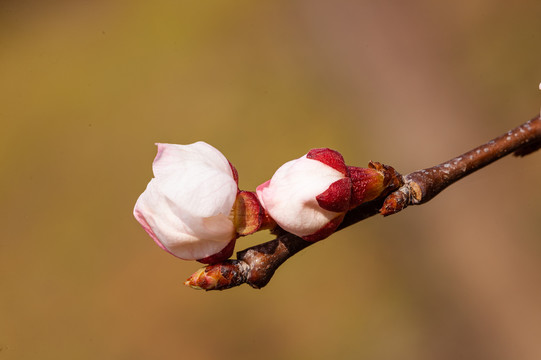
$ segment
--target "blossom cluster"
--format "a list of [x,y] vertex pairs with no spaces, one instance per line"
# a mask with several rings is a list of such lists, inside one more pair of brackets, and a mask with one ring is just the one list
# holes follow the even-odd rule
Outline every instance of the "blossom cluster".
[[219,150],[204,142],[198,142],[189,145],[157,144],[158,152],[153,163],[154,176],[136,202],[133,215],[155,242],[164,250],[181,259],[198,261],[209,264],[220,262],[231,256],[237,239],[263,229],[271,229],[278,227],[311,242],[322,240],[335,231],[348,211],[381,195],[385,188],[384,174],[377,168],[359,168],[346,165],[341,154],[328,148],[313,149],[303,156],[282,165],[270,179],[257,187],[256,192],[243,191],[238,188],[238,174],[235,168]]

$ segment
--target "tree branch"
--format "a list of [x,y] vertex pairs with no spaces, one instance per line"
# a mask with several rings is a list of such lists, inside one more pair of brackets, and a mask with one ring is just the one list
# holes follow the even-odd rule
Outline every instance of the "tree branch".
[[[495,161],[511,153],[517,156],[524,156],[541,148],[541,117],[537,116],[531,120],[504,134],[474,149],[441,164],[402,176],[389,167],[386,175],[391,177],[389,191],[378,199],[361,205],[347,213],[338,230],[342,229],[379,213],[385,216],[397,213],[410,205],[420,205],[432,199],[451,184]],[[274,232],[277,237],[271,241],[251,247],[237,253],[237,260],[229,260],[200,269],[184,283],[191,287],[208,290],[222,290],[246,283],[255,288],[261,288],[268,283],[280,265],[296,253],[313,244],[279,228]]]
[[529,121],[482,145],[457,157],[433,167],[413,172],[403,177],[405,185],[386,199],[382,211],[382,216],[390,215],[402,210],[409,205],[419,205],[430,200],[451,184],[495,161],[515,151],[515,156],[524,156],[538,149],[541,145],[541,121],[539,115]]

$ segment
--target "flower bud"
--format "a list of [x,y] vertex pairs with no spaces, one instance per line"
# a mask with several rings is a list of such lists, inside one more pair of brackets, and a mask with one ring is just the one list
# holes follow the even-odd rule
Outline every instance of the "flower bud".
[[311,241],[319,240],[331,234],[340,223],[349,206],[351,195],[351,181],[347,175],[347,168],[342,157],[338,152],[328,149],[314,149],[302,157],[288,162],[280,167],[270,180],[257,187],[257,194],[261,203],[265,209],[281,228],[305,239]]
[[373,200],[382,194],[388,183],[382,170],[384,165],[376,163],[370,163],[368,168],[347,167],[340,153],[330,149],[313,149],[301,158],[288,162],[278,169],[270,180],[257,187],[257,194],[262,205],[269,214],[281,228],[308,241],[317,241],[325,238],[334,232],[342,221],[347,211],[365,202]]
[[158,153],[153,163],[154,178],[150,181],[146,189],[140,196],[134,208],[134,216],[147,232],[162,249],[182,259],[190,260],[201,259],[213,262],[229,257],[233,251],[234,243],[238,235],[230,215],[238,193],[236,171],[226,158],[215,148],[203,142],[199,142],[189,145],[158,144]]

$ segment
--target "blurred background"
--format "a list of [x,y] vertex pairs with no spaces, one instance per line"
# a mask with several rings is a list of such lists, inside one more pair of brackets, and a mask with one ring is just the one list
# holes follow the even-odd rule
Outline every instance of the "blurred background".
[[[136,200],[152,176],[151,164],[156,152],[155,141],[187,144],[202,139],[220,149],[239,170],[241,188],[251,190],[269,178],[280,165],[318,146],[338,149],[349,164],[363,166],[370,160],[384,162],[404,173],[437,164],[474,147],[532,118],[539,112],[541,71],[541,2],[451,1],[272,1],[19,1],[0,1],[0,202],[2,237],[0,244],[0,359],[428,359],[541,359],[541,152],[522,159],[506,158],[450,187],[431,202],[387,218],[374,217],[338,233],[293,257],[280,268],[266,289],[254,290],[246,285],[223,292],[194,291],[181,284],[200,264],[178,260],[158,248],[131,215]],[[237,251],[273,238],[266,232],[237,241]]]

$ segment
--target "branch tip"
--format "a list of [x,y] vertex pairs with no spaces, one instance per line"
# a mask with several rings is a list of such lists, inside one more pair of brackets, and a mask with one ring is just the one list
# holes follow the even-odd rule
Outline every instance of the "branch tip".
[[208,290],[223,290],[240,285],[246,282],[247,275],[249,268],[247,264],[239,260],[226,260],[226,261],[201,268],[191,275],[183,284],[194,289],[210,291]]

